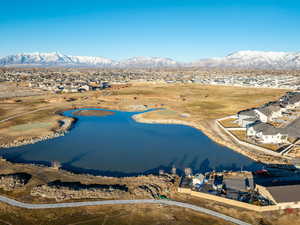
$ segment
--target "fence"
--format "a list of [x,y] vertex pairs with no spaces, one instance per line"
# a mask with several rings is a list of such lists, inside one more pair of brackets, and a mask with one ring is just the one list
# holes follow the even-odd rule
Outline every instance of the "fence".
[[216,124],[226,133],[236,142],[241,145],[243,145],[247,147],[253,148],[255,149],[263,152],[270,155],[282,157],[282,155],[281,154],[256,145],[245,142],[240,140],[234,135],[226,128],[220,123],[220,121],[226,119],[230,118],[234,118],[236,117],[228,116],[230,117],[226,117],[219,119],[216,120]]

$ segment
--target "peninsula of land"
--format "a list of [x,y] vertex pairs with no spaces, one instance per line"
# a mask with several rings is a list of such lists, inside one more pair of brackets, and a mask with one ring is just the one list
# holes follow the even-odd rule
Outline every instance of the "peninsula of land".
[[114,112],[110,111],[102,110],[96,110],[90,109],[92,110],[80,110],[73,112],[73,115],[80,116],[103,116],[114,115]]

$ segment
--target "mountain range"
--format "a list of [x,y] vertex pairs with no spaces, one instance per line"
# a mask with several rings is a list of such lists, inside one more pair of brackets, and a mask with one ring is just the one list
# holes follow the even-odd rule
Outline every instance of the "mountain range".
[[80,56],[73,56],[62,54],[57,52],[51,53],[24,53],[0,57],[0,66],[17,66],[52,67],[88,67],[111,68],[153,68],[176,67],[192,67],[215,68],[231,68],[254,69],[300,69],[300,52],[276,52],[254,51],[238,51],[224,57],[203,59],[192,62],[185,63],[183,62],[179,62],[169,58],[155,57],[135,57],[118,61],[102,57]]

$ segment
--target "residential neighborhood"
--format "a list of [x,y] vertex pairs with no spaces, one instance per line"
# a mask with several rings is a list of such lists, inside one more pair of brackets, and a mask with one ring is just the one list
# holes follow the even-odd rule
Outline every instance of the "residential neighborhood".
[[294,91],[286,93],[276,101],[269,102],[261,106],[240,111],[236,115],[223,118],[217,120],[217,124],[231,136],[240,144],[262,151],[267,152],[273,155],[278,156],[283,155],[287,157],[297,158],[300,157],[300,148],[299,144],[300,136],[300,92]]
[[[237,118],[238,124],[242,127],[246,128],[247,136],[256,140],[263,143],[272,143],[277,144],[284,143],[288,142],[288,138],[296,138],[296,139],[300,137],[300,132],[297,132],[299,125],[298,110],[297,110],[300,105],[300,92],[289,92],[285,95],[282,98],[275,102],[272,102],[258,108],[250,109],[242,111],[237,114]],[[289,119],[286,121],[283,119],[285,118]],[[295,119],[292,123],[289,121]]]
[[227,171],[219,172],[213,171],[203,174],[199,173],[186,175],[181,178],[179,192],[211,200],[211,199],[234,206],[257,211],[270,211],[278,209],[282,207],[288,207],[293,208],[299,206],[300,194],[300,180],[299,171],[294,169],[291,167],[283,169],[270,166],[264,169],[258,170],[254,172],[244,171],[232,172],[234,171]]
[[247,87],[260,88],[281,88],[294,90],[298,89],[300,82],[300,78],[297,71],[275,71],[271,70],[267,71],[238,70],[200,69],[195,68],[151,69],[95,69],[63,68],[2,68],[0,71],[0,82],[14,82],[18,84],[26,85],[31,88],[58,93],[77,92],[92,91],[108,87],[108,84],[124,84],[134,82],[147,82],[173,84],[181,84],[192,83],[206,85],[218,85]]

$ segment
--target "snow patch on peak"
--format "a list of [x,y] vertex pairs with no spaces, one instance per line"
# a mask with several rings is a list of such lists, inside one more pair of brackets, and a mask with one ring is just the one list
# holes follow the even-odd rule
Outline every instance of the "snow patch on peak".
[[148,57],[141,56],[137,57],[134,57],[119,61],[117,64],[120,67],[164,67],[177,66],[181,66],[179,65],[181,64],[174,60],[169,58],[155,57]]
[[265,51],[267,52],[261,51],[253,51],[248,50],[244,51],[240,51],[232,53],[225,57],[228,57],[226,58],[235,57],[244,57],[248,58],[255,57],[262,57],[275,58],[282,57],[290,53],[283,52],[279,52]]
[[300,52],[283,52],[261,51],[253,51],[247,50],[245,51],[240,51],[232,53],[222,58],[214,58],[202,60],[197,61],[192,63],[193,66],[204,67],[232,68],[259,69],[300,69]]

